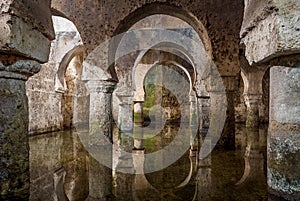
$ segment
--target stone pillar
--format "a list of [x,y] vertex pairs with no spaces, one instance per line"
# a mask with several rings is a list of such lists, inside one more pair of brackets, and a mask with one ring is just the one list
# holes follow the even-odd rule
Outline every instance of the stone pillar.
[[211,199],[212,191],[211,171],[211,167],[207,166],[208,167],[200,167],[198,171],[196,181],[197,195],[194,195],[198,198],[195,200],[209,200]]
[[[233,128],[232,127],[234,123],[234,120],[232,114],[233,111],[230,111],[230,107],[232,109],[233,105],[228,105],[228,93],[224,92],[216,91],[210,91],[210,118],[208,134],[211,134],[211,138],[210,138],[212,146],[221,149],[230,149],[234,148],[235,138],[235,132]],[[231,96],[230,99],[232,98]],[[223,125],[222,123],[223,120]]]
[[261,103],[262,99],[262,83],[266,68],[264,68],[264,70],[258,68],[247,66],[249,65],[244,60],[244,65],[247,65],[243,67],[246,68],[242,70],[241,74],[243,79],[244,85],[244,98],[247,109],[246,128],[251,130],[255,129],[258,133],[260,119],[259,118],[259,104]]
[[115,163],[116,161],[116,166],[114,172],[114,192],[116,199],[121,201],[122,200],[126,201],[129,200],[133,200],[132,196],[133,188],[132,190],[133,185],[134,175],[133,158],[132,153],[132,132],[120,131],[119,132],[119,137],[117,145],[117,153],[115,156],[118,158],[114,158]]
[[132,200],[140,200],[139,195],[142,193],[143,196],[144,192],[150,192],[148,191],[154,192],[158,191],[150,184],[145,175],[145,171],[144,173],[145,167],[144,168],[145,162],[145,150],[134,150],[133,153],[133,161],[136,174],[134,176],[134,186],[133,193],[134,199]]
[[143,103],[145,102],[141,101],[135,101],[134,104],[134,123],[137,124],[142,125],[144,121],[143,107]]
[[268,151],[268,184],[270,192],[274,194],[289,200],[300,200],[300,68],[292,68],[280,66],[271,67],[270,74],[270,119],[268,133],[268,143],[267,147]]
[[209,85],[207,91],[209,92],[210,100],[210,120],[209,131],[213,136],[211,139],[212,145],[222,149],[235,149],[235,134],[234,98],[236,87],[236,76],[224,76],[220,77],[220,75],[217,69],[212,68],[210,74],[209,81]]
[[133,132],[134,144],[134,149],[138,150],[142,150],[144,149],[143,145],[144,129],[143,127],[139,126],[134,126]]
[[143,140],[143,125],[144,121],[143,108],[143,101],[135,101],[134,104],[134,126],[133,130],[134,146],[135,149],[142,150],[143,148],[142,142]]
[[[208,93],[202,93],[202,96],[198,97],[197,96],[198,102],[199,127],[199,145],[200,149],[199,150],[200,152],[198,158],[198,163],[199,167],[196,179],[197,195],[197,200],[204,200],[209,198],[211,191],[211,153],[210,155],[211,147],[211,141],[210,136],[207,136],[207,132],[210,124],[210,101],[211,101]],[[209,153],[209,155],[205,157],[201,153],[205,154]],[[206,144],[204,144],[204,140],[206,140]],[[202,150],[205,149],[204,151]]]
[[[229,149],[234,149],[235,147],[235,119],[234,110],[235,112],[234,105],[234,99],[237,88],[237,85],[236,76],[222,76],[222,80],[225,88],[227,102],[226,119],[221,139],[218,143],[219,146],[224,146],[224,148]],[[214,94],[218,96],[222,96],[221,95],[220,91],[215,91]]]
[[197,200],[209,200],[210,197],[212,192],[211,192],[212,187],[211,172],[211,155],[208,156],[208,157],[199,160],[199,167],[198,172],[196,178],[196,187],[198,188],[197,191]]
[[262,94],[244,94],[245,103],[247,108],[246,129],[254,129],[258,130],[259,128],[259,104],[261,101]]
[[260,138],[259,129],[255,127],[250,127],[252,128],[246,128],[246,137],[247,145],[244,157],[245,162],[245,166],[244,173],[242,177],[236,185],[245,187],[246,188],[250,185],[254,185],[258,186],[263,189],[266,189],[265,175],[264,170],[264,162],[265,160],[263,156],[262,149],[263,146],[260,143]]
[[118,126],[119,130],[123,131],[127,131],[131,132],[133,129],[133,121],[132,116],[133,118],[132,103],[132,95],[130,94],[125,94],[127,95],[121,94],[117,94],[118,97],[120,101],[119,105],[118,120]]
[[0,168],[0,196],[1,200],[6,200],[5,194],[11,199],[23,199],[25,200],[29,198],[29,186],[30,182],[29,173],[29,154],[28,131],[28,126],[29,122],[28,117],[28,100],[26,95],[25,84],[28,77],[38,72],[41,65],[34,61],[26,60],[21,60],[9,66],[4,66],[0,61],[0,148],[1,146],[0,157],[1,161]]
[[[198,142],[200,150],[204,148],[202,146],[206,137],[210,122],[210,97],[208,96],[202,96],[197,98],[198,100],[198,107],[199,113],[198,111],[199,117],[199,131]],[[203,159],[199,154],[199,158],[201,162]],[[209,140],[211,139],[206,139]],[[207,153],[206,151],[205,153]]]
[[199,128],[202,129],[207,129],[209,128],[210,116],[209,118],[210,101],[210,97],[208,96],[200,96],[202,97],[198,97],[198,101],[199,115]]
[[[87,156],[86,149],[83,144],[79,135],[82,135],[82,130],[78,131],[72,130],[70,134],[61,136],[63,141],[61,145],[58,143],[56,143],[62,147],[61,155],[62,163],[63,167],[65,167],[67,174],[63,184],[67,195],[70,200],[84,200],[88,194],[88,188],[89,184],[88,177]],[[42,188],[44,187],[39,187]]]
[[259,141],[260,137],[259,130],[260,119],[259,118],[259,106],[262,101],[262,87],[263,77],[265,73],[266,68],[250,67],[247,61],[244,56],[241,56],[240,59],[242,65],[242,69],[241,74],[243,80],[244,86],[244,93],[243,93],[245,104],[247,109],[246,124],[246,129],[243,134],[246,134],[246,148],[244,157],[245,163],[245,167],[243,176],[240,180],[236,185],[242,186],[246,186],[250,184],[254,184],[263,188],[267,188],[264,179],[264,159],[261,147]]
[[[259,140],[259,104],[261,101],[262,96],[259,92],[255,95],[245,93],[244,96],[247,109],[246,130],[246,139],[247,143],[244,157],[245,163],[245,167],[244,174],[240,181],[236,185],[241,185],[247,183],[255,184],[261,186],[261,188],[265,188],[264,175],[264,159],[262,151],[263,151],[260,145]],[[255,81],[261,84],[263,75],[262,73],[261,80]],[[255,80],[249,80],[254,84]]]
[[[36,61],[42,63],[47,62],[50,49],[50,41],[55,38],[51,17],[50,4],[50,0],[45,0],[42,4],[32,0],[24,1],[11,0],[9,1],[1,1],[0,33],[0,129],[0,200],[27,200],[29,196],[29,157],[28,132],[28,102],[25,89],[25,81],[32,75],[39,71],[40,66]],[[44,12],[35,12],[41,10]]]
[[89,118],[89,136],[88,142],[90,155],[89,158],[89,196],[86,200],[96,200],[103,201],[112,199],[112,104],[112,93],[115,88],[116,83],[107,81],[88,81],[87,85],[90,95]]
[[245,160],[248,160],[249,156],[251,159],[252,157],[257,158],[262,158],[263,160],[263,156],[261,152],[259,141],[259,103],[261,100],[262,95],[245,94],[244,96],[247,109],[246,130],[246,137],[247,145],[245,155]]
[[133,178],[134,172],[132,151],[133,141],[133,133],[132,102],[132,95],[128,94],[124,95],[125,94],[117,94],[118,98],[120,99],[119,110],[118,122],[119,128],[118,141],[114,144],[116,152],[114,160],[115,164],[116,163],[114,171],[114,193],[117,200],[122,200],[126,201],[129,200],[133,200],[132,195]]
[[196,97],[194,95],[190,95],[192,96],[189,96],[190,108],[190,125],[193,126],[198,126],[198,110],[197,106]]
[[[299,111],[300,105],[300,91],[299,82],[300,78],[299,65],[299,52],[300,48],[299,37],[300,33],[299,24],[299,12],[300,2],[292,0],[281,0],[263,1],[245,0],[244,18],[240,33],[242,41],[245,45],[245,55],[250,65],[255,66],[263,63],[273,66],[270,71],[270,95],[268,141],[267,149],[268,155],[268,179],[268,184],[270,192],[284,198],[291,200],[300,200],[300,163],[299,165],[300,157],[299,143],[300,125]],[[289,68],[284,66],[292,66],[297,68]]]
[[241,58],[243,62],[243,68],[241,74],[243,79],[244,85],[244,98],[247,109],[246,126],[246,139],[247,143],[244,157],[245,163],[245,168],[244,173],[237,185],[249,185],[249,183],[262,186],[260,187],[265,189],[264,174],[264,160],[262,147],[260,145],[259,141],[260,137],[259,132],[259,125],[260,121],[259,116],[259,105],[262,100],[262,83],[266,68],[263,70],[258,68],[250,67],[248,63],[245,58]]
[[189,98],[190,105],[190,109],[189,114],[190,112],[189,121],[189,127],[191,135],[190,143],[191,145],[190,152],[191,150],[191,156],[195,156],[198,149],[199,138],[198,133],[198,128],[199,124],[198,117],[198,106],[197,104],[195,95],[190,95]]

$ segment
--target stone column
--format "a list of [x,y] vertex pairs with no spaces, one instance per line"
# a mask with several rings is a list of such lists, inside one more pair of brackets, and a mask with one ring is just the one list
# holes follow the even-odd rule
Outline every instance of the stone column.
[[133,130],[134,146],[135,149],[139,149],[139,150],[143,149],[142,140],[143,142],[143,125],[144,121],[143,108],[143,101],[135,101],[134,104],[134,126]]
[[[210,122],[210,97],[207,95],[196,98],[198,99],[198,107],[199,113],[198,111],[199,117],[199,134],[198,138],[199,150],[203,149],[203,147],[202,146],[206,137]],[[199,155],[199,157],[200,161],[204,159]],[[207,153],[206,151],[205,153]]]
[[196,99],[195,95],[191,95],[190,97],[189,95],[190,109],[190,125],[194,126],[198,126],[198,111]]
[[82,143],[80,135],[82,134],[82,130],[77,132],[73,129],[70,134],[61,136],[63,141],[61,147],[62,148],[61,152],[61,156],[63,167],[65,167],[67,174],[63,184],[67,195],[70,200],[83,200],[87,197],[89,183],[88,178],[87,156],[86,149]]
[[118,97],[120,101],[119,105],[118,120],[118,127],[120,129],[118,130],[131,132],[133,128],[133,122],[132,99],[132,95],[130,94],[117,94]]
[[117,94],[118,98],[120,99],[119,110],[118,123],[119,127],[118,141],[114,144],[116,152],[114,160],[115,164],[116,163],[114,171],[114,193],[117,200],[122,200],[126,201],[129,200],[133,200],[132,195],[133,178],[134,172],[132,151],[133,141],[133,120],[132,115],[133,117],[132,106],[132,94]]
[[246,136],[247,141],[247,145],[245,155],[245,160],[249,157],[263,158],[260,147],[259,140],[259,104],[261,100],[262,95],[245,94],[244,96],[247,109],[246,129],[246,133],[247,137]]
[[29,186],[30,182],[29,167],[29,154],[28,131],[28,126],[29,122],[28,115],[28,100],[26,94],[25,83],[28,77],[36,73],[40,70],[40,64],[34,61],[26,60],[20,60],[13,64],[8,66],[3,65],[0,61],[0,148],[1,146],[0,157],[1,161],[0,168],[0,200],[6,200],[5,195],[8,195],[10,199],[20,199],[25,200],[29,198]]
[[247,108],[246,129],[254,129],[258,130],[259,128],[259,104],[261,101],[262,95],[260,94],[244,94],[245,103]]
[[251,67],[244,61],[245,64],[244,68],[241,73],[243,79],[244,85],[244,98],[247,109],[246,127],[249,131],[249,129],[253,130],[254,128],[258,133],[260,119],[259,118],[259,104],[261,103],[262,99],[262,92],[263,94],[262,87],[263,77],[265,73],[266,69],[266,68],[262,69]]
[[134,149],[138,150],[142,150],[144,149],[143,144],[143,133],[144,129],[141,127],[135,126],[137,127],[134,127],[133,135],[134,139]]
[[207,167],[200,167],[197,174],[196,181],[197,195],[194,195],[198,198],[195,200],[210,200],[211,198],[212,192],[212,188],[211,171],[211,167],[209,166],[205,166]]
[[300,200],[300,68],[292,68],[281,66],[276,66],[271,68],[270,73],[270,119],[268,133],[268,143],[267,147],[268,151],[268,184],[270,192],[274,194],[289,200]]
[[246,128],[246,138],[247,143],[244,157],[245,163],[245,167],[244,174],[240,181],[236,185],[240,185],[251,182],[256,183],[256,185],[262,185],[262,189],[264,186],[264,182],[260,179],[264,177],[263,169],[264,162],[263,151],[260,146],[259,139],[259,125],[260,121],[259,116],[259,105],[262,100],[262,83],[266,68],[258,69],[260,68],[250,67],[245,58],[241,58],[244,65],[241,74],[243,79],[244,85],[244,98],[247,109]]
[[[9,1],[1,1],[0,33],[0,131],[0,200],[27,200],[29,196],[29,157],[28,132],[28,102],[25,89],[25,82],[28,77],[38,72],[41,66],[36,61],[40,63],[47,62],[50,49],[50,41],[55,38],[54,32],[51,19],[50,0],[45,0],[42,4],[32,0],[24,1],[11,0]],[[41,10],[44,12],[35,12]]]
[[143,103],[145,102],[141,101],[135,101],[134,104],[134,123],[137,124],[142,125],[144,121],[143,107]]
[[209,132],[214,135],[211,139],[212,141],[212,145],[222,149],[235,149],[235,127],[234,122],[235,124],[234,115],[234,98],[236,87],[236,76],[223,76],[221,77],[217,69],[212,68],[210,73],[208,90],[210,98],[210,119]]
[[[237,85],[236,76],[222,76],[222,80],[225,88],[227,102],[226,119],[221,139],[218,143],[219,145],[223,146],[227,149],[234,149],[235,147],[235,125],[234,104],[234,99],[237,88]],[[221,96],[221,95],[220,91],[214,91],[215,96],[216,95]],[[217,89],[220,90],[220,89],[221,88]]]
[[89,118],[89,131],[88,142],[90,155],[89,158],[89,196],[86,200],[96,200],[103,201],[112,199],[112,104],[112,93],[115,88],[116,83],[108,81],[88,81],[87,85],[90,95]]
[[198,101],[199,115],[199,128],[202,129],[208,129],[209,127],[209,122],[210,118],[209,117],[210,101],[210,97],[208,96],[200,96],[202,97],[198,97]]
[[199,160],[199,167],[198,172],[196,178],[197,196],[197,200],[209,200],[209,198],[211,195],[212,191],[211,170],[211,155],[208,156],[208,157]]
[[189,121],[189,127],[191,135],[190,143],[191,145],[190,152],[191,150],[191,156],[197,155],[196,154],[196,153],[199,147],[198,146],[199,141],[198,128],[199,124],[198,117],[198,106],[197,104],[195,95],[190,95],[189,98],[190,105],[190,109],[189,114],[190,112]]
[[117,153],[115,156],[118,158],[114,158],[115,163],[116,161],[116,166],[114,172],[114,192],[116,199],[121,201],[122,200],[126,201],[129,200],[133,200],[132,196],[133,188],[132,190],[133,185],[134,175],[133,158],[132,153],[132,132],[119,131],[119,139],[117,145]]
[[244,157],[245,162],[245,166],[244,173],[242,177],[236,185],[246,187],[250,185],[254,185],[258,186],[263,189],[267,188],[266,187],[265,177],[264,170],[264,162],[265,160],[263,156],[262,149],[262,145],[260,145],[260,138],[259,129],[255,127],[250,127],[246,128],[246,137],[247,145]]

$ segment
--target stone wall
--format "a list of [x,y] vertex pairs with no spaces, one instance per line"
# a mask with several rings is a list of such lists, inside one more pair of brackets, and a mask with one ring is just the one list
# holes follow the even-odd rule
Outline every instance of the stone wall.
[[[29,79],[26,84],[26,90],[29,101],[29,133],[39,133],[51,131],[60,130],[65,126],[71,127],[70,118],[66,113],[74,112],[69,110],[65,108],[70,108],[70,101],[72,105],[72,96],[70,100],[70,92],[66,89],[70,88],[70,82],[65,80],[61,83],[58,77],[58,70],[63,71],[61,64],[64,57],[67,53],[75,47],[81,44],[80,36],[75,27],[66,20],[61,18],[53,17],[54,21],[56,38],[51,44],[51,51],[49,59],[49,62],[42,65],[40,72]],[[64,77],[68,74],[66,72],[62,72]],[[76,66],[71,61],[70,65]],[[66,90],[68,95],[64,95]]]

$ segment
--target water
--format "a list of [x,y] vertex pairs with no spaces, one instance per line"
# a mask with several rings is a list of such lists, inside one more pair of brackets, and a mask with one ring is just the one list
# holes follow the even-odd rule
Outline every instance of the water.
[[[261,200],[269,200],[267,191],[266,176],[265,140],[261,139],[265,134],[256,135],[259,139],[254,141],[259,142],[260,152],[250,147],[251,156],[245,157],[245,146],[247,142],[241,142],[246,139],[240,138],[237,145],[238,149],[234,151],[214,150],[210,156],[204,160],[199,161],[197,155],[197,151],[187,150],[175,163],[168,167],[156,172],[146,171],[148,173],[129,176],[122,177],[124,178],[133,178],[120,182],[114,182],[114,200],[122,200],[129,195],[132,200],[148,201],[163,200],[168,201],[191,200],[202,200],[206,201],[227,200],[239,200],[243,201],[250,200],[256,201]],[[85,200],[89,193],[88,168],[89,170],[89,156],[79,137],[80,133],[73,131],[64,131],[45,134],[30,137],[30,157],[31,189],[30,200],[67,200]],[[143,161],[147,162],[147,154],[154,153],[170,144],[178,133],[178,128],[172,124],[163,128],[159,134],[143,140],[141,145],[144,149],[135,150],[133,157],[126,159],[136,170],[139,168],[145,170],[150,167],[143,167],[139,162]],[[122,137],[118,136],[115,139],[123,142]],[[115,174],[115,178],[122,178],[121,174]],[[114,158],[114,163],[118,163],[119,159]],[[121,146],[125,143],[115,143]],[[163,161],[156,161],[155,163],[159,164]],[[129,142],[125,145],[132,146]],[[113,148],[118,151],[118,146]],[[114,157],[118,157],[115,152]],[[143,136],[147,136],[146,132]]]

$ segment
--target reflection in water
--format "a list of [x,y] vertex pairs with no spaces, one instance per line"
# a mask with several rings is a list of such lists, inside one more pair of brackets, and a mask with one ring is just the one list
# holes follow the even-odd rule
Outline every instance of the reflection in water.
[[[114,153],[114,172],[113,177],[114,195],[113,199],[118,200],[155,201],[166,200],[208,200],[268,200],[265,172],[265,130],[261,128],[259,133],[244,133],[246,142],[241,142],[241,150],[231,151],[216,150],[207,158],[199,161],[197,152],[188,150],[172,165],[160,171],[133,175],[126,173],[119,172],[118,169],[127,168],[132,172],[145,172],[144,164],[147,159],[147,153],[153,153],[163,148],[172,142],[178,132],[178,127],[174,125],[166,125],[158,135],[142,140],[138,139],[138,144],[134,144],[128,138],[129,134],[115,133],[114,151],[118,151],[120,147],[124,149],[135,147],[132,152],[128,150],[127,155],[120,155],[121,152]],[[73,131],[57,132],[30,137],[30,156],[31,190],[30,200],[62,200],[72,200],[84,201],[88,196],[89,192],[89,156],[79,138],[80,133]],[[164,162],[162,158],[152,163],[155,165]],[[189,132],[188,128],[185,132]]]
[[[87,154],[77,134],[79,133],[67,131],[65,132],[55,132],[36,136],[32,136],[29,138],[30,152],[30,184],[31,182],[30,191],[30,200],[41,200],[45,201],[50,200],[67,200],[64,194],[66,194],[69,200],[84,200],[88,193],[88,185]],[[64,187],[64,189],[60,188]]]

